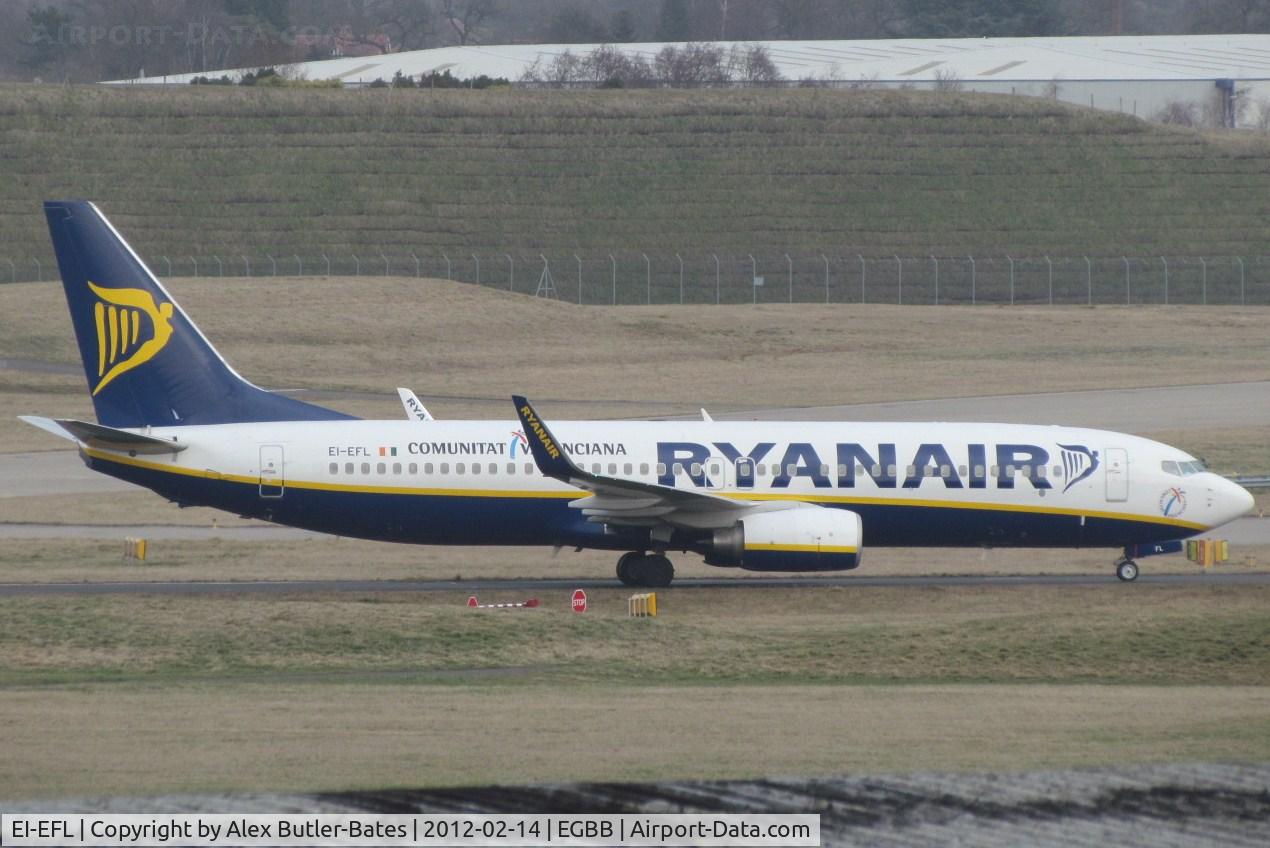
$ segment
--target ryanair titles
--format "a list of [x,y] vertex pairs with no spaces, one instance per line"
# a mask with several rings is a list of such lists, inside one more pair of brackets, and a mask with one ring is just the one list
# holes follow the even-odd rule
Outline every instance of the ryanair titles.
[[923,443],[900,465],[896,443],[881,443],[872,448],[856,443],[837,443],[826,456],[809,442],[790,442],[779,451],[775,442],[761,442],[745,453],[729,442],[715,442],[710,445],[687,442],[658,442],[659,484],[675,486],[677,474],[685,476],[696,486],[708,486],[705,469],[711,456],[721,457],[736,468],[736,487],[747,488],[755,486],[755,468],[759,463],[779,465],[768,485],[772,488],[788,488],[794,478],[807,478],[815,488],[854,488],[858,476],[868,477],[877,488],[919,488],[928,477],[950,488],[984,489],[992,477],[996,488],[1013,489],[1018,475],[1037,489],[1052,489],[1046,470],[1051,456],[1045,448],[1029,444],[969,444],[951,450],[941,443]]

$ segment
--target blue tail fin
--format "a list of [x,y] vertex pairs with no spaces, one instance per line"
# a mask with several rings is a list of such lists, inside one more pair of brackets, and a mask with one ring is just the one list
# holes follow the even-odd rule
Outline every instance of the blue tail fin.
[[266,391],[247,382],[227,364],[98,209],[87,201],[46,201],[45,212],[98,421],[109,427],[166,426],[244,422],[345,419],[353,417]]

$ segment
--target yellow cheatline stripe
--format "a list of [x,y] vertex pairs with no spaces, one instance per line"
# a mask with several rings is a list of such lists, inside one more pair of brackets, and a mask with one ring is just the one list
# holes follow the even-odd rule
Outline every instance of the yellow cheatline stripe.
[[[841,496],[753,493],[714,493],[737,500],[767,501],[781,500],[815,504],[837,503],[882,506],[909,506],[948,509],[1018,512],[1029,514],[1060,515],[1153,523],[1200,531],[1210,529],[1208,525],[1168,518],[1131,513],[977,502],[965,503],[949,501]],[[575,499],[592,496],[586,492],[573,492],[440,488],[392,487],[285,480],[286,487],[321,491],[418,495],[489,497]],[[142,460],[86,447],[83,452],[98,459],[169,473],[200,478],[222,479],[252,485],[260,483],[258,477],[224,474],[205,469],[193,469]]]
[[767,551],[844,554],[855,554],[859,550],[855,547],[843,546],[830,546],[810,544],[748,543],[744,545],[746,551]]
[[[441,488],[395,487],[325,483],[309,481],[295,481],[282,479],[283,487],[319,491],[405,495],[455,496],[491,498],[559,499],[574,500],[581,496],[576,492]],[[260,484],[260,477],[219,473],[208,469],[195,469],[148,461],[90,448],[82,448],[85,454],[97,459],[172,474],[196,478],[223,480],[251,485]],[[276,477],[273,484],[277,485]]]
[[820,504],[851,504],[885,506],[902,506],[1013,512],[1036,514],[1079,516],[1162,524],[1197,530],[1210,529],[1207,525],[1167,518],[1133,513],[1012,504],[999,504],[988,502],[961,502],[942,500],[823,495],[818,493],[799,494],[743,493],[717,493],[722,496],[743,500],[766,501],[791,501]]
[[105,307],[101,302],[97,302],[94,309],[94,313],[96,325],[98,345],[98,376],[100,377],[105,373],[106,357],[106,338],[104,320]]

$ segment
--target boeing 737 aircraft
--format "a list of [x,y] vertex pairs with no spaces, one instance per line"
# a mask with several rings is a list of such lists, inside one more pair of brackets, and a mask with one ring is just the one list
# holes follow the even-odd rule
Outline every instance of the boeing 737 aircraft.
[[179,504],[206,506],[311,530],[376,540],[439,545],[547,545],[622,551],[616,574],[627,585],[666,586],[674,575],[667,551],[695,552],[713,565],[774,572],[845,570],[859,565],[863,546],[1109,547],[1122,550],[1115,569],[1122,581],[1137,578],[1136,556],[1177,551],[1183,539],[1241,516],[1253,506],[1249,492],[1204,468],[1186,452],[1144,438],[1093,429],[985,423],[721,422],[622,422],[544,421],[526,399],[514,397],[515,421],[436,421],[409,391],[402,390],[408,419],[366,421],[260,389],[232,370],[95,205],[84,201],[57,201],[44,205],[98,422],[25,417],[25,421],[74,441],[89,468],[146,487]]

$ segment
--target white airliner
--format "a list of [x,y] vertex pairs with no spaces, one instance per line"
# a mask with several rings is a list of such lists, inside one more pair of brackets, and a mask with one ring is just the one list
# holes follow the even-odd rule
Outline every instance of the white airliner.
[[674,577],[668,551],[695,552],[713,565],[777,572],[843,570],[857,567],[864,546],[1114,547],[1121,550],[1115,569],[1122,581],[1137,578],[1136,556],[1177,551],[1182,540],[1249,512],[1252,496],[1182,451],[1144,438],[1093,429],[989,423],[722,422],[617,422],[543,421],[526,399],[514,397],[517,419],[504,421],[436,421],[410,391],[400,389],[407,420],[365,421],[260,389],[242,378],[226,363],[97,208],[86,201],[58,201],[44,204],[98,423],[24,416],[24,420],[76,442],[88,467],[149,488],[179,504],[209,506],[302,528],[367,539],[439,545],[549,545],[622,551],[616,574],[627,585],[664,586]]

